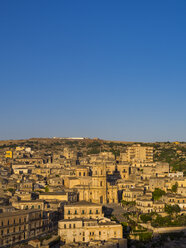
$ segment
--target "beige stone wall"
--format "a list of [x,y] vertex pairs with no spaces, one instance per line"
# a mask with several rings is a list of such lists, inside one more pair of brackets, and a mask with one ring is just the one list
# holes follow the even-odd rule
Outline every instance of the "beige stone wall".
[[68,177],[64,178],[64,186],[67,188],[72,188],[76,186],[76,185],[80,185],[81,183],[80,182],[80,178],[74,177]]
[[102,212],[102,206],[100,205],[87,204],[81,203],[83,204],[78,203],[80,204],[65,205],[64,208],[64,219],[84,218],[90,218],[95,219],[100,218],[104,216]]
[[61,240],[66,242],[68,245],[68,243],[81,242],[89,242],[95,240],[108,240],[114,238],[122,238],[123,234],[122,226],[120,224],[106,223],[108,224],[103,223],[99,223],[99,224],[93,220],[94,221],[84,221],[84,222],[80,220],[72,220],[69,222],[65,220],[61,221],[59,221],[58,226],[58,234],[61,238]]
[[118,203],[118,191],[117,186],[112,186],[108,184],[107,187],[107,203]]
[[154,191],[156,187],[157,188],[161,188],[161,189],[166,191],[167,190],[166,187],[166,179],[164,178],[150,178],[149,183],[149,189],[150,191]]
[[65,195],[61,194],[60,195],[56,194],[47,194],[49,195],[45,194],[40,194],[39,197],[40,200],[57,200],[64,201],[68,201],[68,194],[63,194]]
[[23,209],[21,210],[26,209],[39,209],[44,210],[44,202],[30,201],[25,202],[21,201],[17,202],[12,202],[12,206],[18,209]]
[[137,199],[136,201],[136,205],[137,209],[143,213],[148,213],[153,212],[153,202],[150,200],[141,199]]
[[122,197],[123,200],[128,201],[136,201],[137,197],[142,196],[144,194],[143,190],[138,191],[140,190],[127,189],[127,190],[123,192]]
[[0,247],[3,247],[7,245],[11,245],[17,242],[21,242],[21,241],[26,239],[31,238],[40,234],[43,232],[43,228],[42,211],[34,211],[27,210],[29,211],[17,211],[9,213],[6,213],[0,214]]
[[76,167],[78,168],[73,168],[75,169],[75,173],[77,177],[87,177],[89,174],[89,169],[87,168],[82,168]]
[[153,232],[156,233],[171,233],[174,232],[172,233],[177,232],[182,232],[186,233],[186,227],[165,227],[163,228],[153,228]]
[[117,171],[121,172],[120,173],[121,179],[128,179],[129,177],[130,165],[128,164],[117,164]]

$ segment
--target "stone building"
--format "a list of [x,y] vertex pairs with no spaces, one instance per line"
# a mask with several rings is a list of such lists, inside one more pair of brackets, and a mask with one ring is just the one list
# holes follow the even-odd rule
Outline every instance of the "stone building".
[[0,216],[0,247],[2,247],[15,244],[21,242],[21,241],[29,239],[43,233],[43,232],[47,231],[48,225],[48,219],[46,218],[41,210],[21,210],[23,211],[18,211],[7,213],[1,213]]
[[108,163],[107,161],[106,166],[106,171],[107,175],[112,175],[116,170],[116,163],[114,162],[110,162]]
[[183,196],[178,194],[174,194],[168,193],[170,194],[167,194],[163,196],[162,195],[162,199],[166,204],[171,205],[175,205],[175,204],[179,206],[181,209],[182,210],[186,210],[186,196]]
[[43,210],[45,209],[45,205],[46,205],[44,201],[45,200],[32,200],[28,201],[16,201],[12,202],[12,206],[18,209],[24,210],[25,208],[25,210],[30,209],[39,209]]
[[115,155],[111,152],[101,152],[100,151],[99,156],[105,159],[106,160],[115,160]]
[[132,163],[141,161],[144,162],[153,162],[153,147],[143,146],[142,146],[139,144],[136,145],[128,146],[125,153],[121,153],[120,155],[120,159],[121,161],[134,162]]
[[85,219],[85,218],[92,219],[96,219],[104,217],[104,215],[102,211],[102,206],[99,204],[91,203],[83,201],[82,202],[78,202],[67,205],[64,205],[64,219],[71,219],[80,218]]
[[96,165],[92,166],[92,171],[91,184],[78,187],[79,196],[79,200],[81,201],[83,200],[92,202],[96,203],[100,203],[102,204],[107,202],[107,190],[106,171],[106,166],[104,165]]
[[169,172],[169,164],[167,163],[157,162],[152,166],[144,166],[141,170],[140,168],[142,178],[144,179],[148,179],[152,177],[161,177],[163,178],[168,176]]
[[20,183],[19,188],[21,191],[28,192],[32,192],[34,189],[34,183],[31,181],[24,181]]
[[77,158],[77,152],[74,150],[67,147],[65,147],[63,152],[63,156],[67,159],[71,159],[76,160]]
[[63,179],[59,177],[53,176],[54,177],[50,177],[47,179],[47,183],[50,187],[50,185],[53,186],[59,186],[63,185]]
[[58,222],[58,234],[60,237],[62,242],[65,242],[66,244],[70,243],[79,242],[88,242],[96,240],[99,240],[106,241],[113,238],[117,239],[121,239],[123,238],[123,234],[122,225],[112,222],[108,220],[83,219],[68,219],[66,220],[62,220]]
[[165,203],[161,201],[159,201],[155,202],[157,201],[153,202],[153,212],[160,213],[164,212]]
[[152,191],[153,191],[157,188],[161,188],[161,189],[166,191],[167,189],[166,185],[169,180],[170,179],[156,177],[152,177],[151,179],[150,177],[149,184],[149,190]]
[[77,185],[76,187],[79,193],[79,200],[82,201],[86,201],[101,204],[109,203],[113,202],[117,203],[118,201],[118,195],[117,186],[115,185],[111,185],[108,181],[107,183],[106,166],[105,164],[93,164],[91,168],[92,173],[91,177],[91,181],[86,185]]
[[116,169],[117,167],[117,171],[118,171],[121,178],[122,179],[128,179],[131,172],[130,171],[130,165],[127,163],[119,163],[118,165],[117,163]]
[[136,206],[137,210],[143,213],[149,213],[153,212],[153,200],[152,202],[151,198],[147,197],[143,196],[145,197],[139,197],[136,201]]
[[42,200],[48,200],[53,201],[51,200],[55,201],[57,200],[60,201],[67,201],[72,202],[77,201],[77,193],[72,191],[70,191],[66,190],[68,191],[58,192],[47,192],[39,194],[39,199]]
[[89,176],[89,168],[85,166],[75,166],[77,167],[72,167],[72,169],[74,169],[76,177],[85,177]]
[[32,193],[27,191],[16,191],[14,195],[14,197],[15,197],[19,200],[23,200],[27,201],[28,199],[28,201],[32,199]]
[[74,177],[68,177],[64,178],[64,186],[67,188],[71,189],[77,186],[77,185],[81,185],[82,181],[80,178],[76,177],[72,176]]
[[127,180],[121,179],[117,181],[118,189],[121,190],[127,189],[134,188],[136,187],[137,181],[131,180]]
[[177,192],[179,194],[183,196],[186,196],[186,187],[178,187]]
[[140,188],[129,188],[131,189],[126,189],[123,193],[122,199],[125,201],[130,201],[128,202],[132,201],[136,201],[136,200],[139,196],[143,196],[144,194],[144,190]]

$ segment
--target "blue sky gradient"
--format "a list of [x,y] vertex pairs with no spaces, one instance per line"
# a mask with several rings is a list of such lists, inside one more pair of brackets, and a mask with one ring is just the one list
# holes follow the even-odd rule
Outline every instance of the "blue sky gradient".
[[67,137],[71,136],[80,137],[97,137],[107,139],[135,141],[186,141],[186,0],[159,0],[153,1],[145,0],[119,1],[103,0],[70,0],[66,1],[58,0],[53,1],[45,0],[0,0],[0,131],[0,139],[17,139],[33,137]]

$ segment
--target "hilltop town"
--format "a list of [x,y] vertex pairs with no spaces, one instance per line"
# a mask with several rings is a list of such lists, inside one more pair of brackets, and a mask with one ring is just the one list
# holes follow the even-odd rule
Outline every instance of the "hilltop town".
[[52,247],[68,248],[73,247],[125,247],[186,247],[186,142],[161,142],[149,143],[109,141],[99,139],[79,138],[54,138],[36,138],[24,140],[14,140],[0,141],[0,247],[39,247],[43,248]]

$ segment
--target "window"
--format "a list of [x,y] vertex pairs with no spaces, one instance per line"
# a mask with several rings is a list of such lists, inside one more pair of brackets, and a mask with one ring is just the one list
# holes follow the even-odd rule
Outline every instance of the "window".
[[77,210],[75,210],[75,214],[77,214]]
[[81,176],[81,172],[79,172],[79,176]]
[[66,229],[66,224],[64,224],[64,229]]
[[99,214],[98,210],[96,210],[96,214]]
[[99,231],[99,236],[101,236],[101,231]]
[[102,186],[102,180],[100,183],[100,186]]
[[90,209],[89,214],[92,214],[92,210],[91,211]]
[[8,226],[9,224],[9,219],[8,221]]
[[82,210],[82,214],[84,214],[84,210]]
[[68,210],[68,214],[70,214],[70,210]]
[[85,177],[85,172],[83,174]]
[[69,228],[71,228],[71,224],[69,224]]
[[75,224],[73,224],[73,228],[75,228]]

